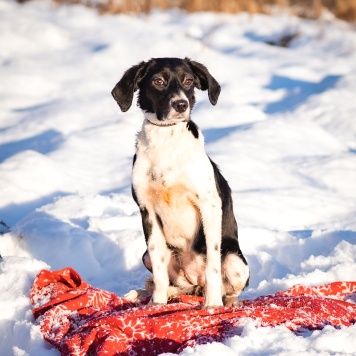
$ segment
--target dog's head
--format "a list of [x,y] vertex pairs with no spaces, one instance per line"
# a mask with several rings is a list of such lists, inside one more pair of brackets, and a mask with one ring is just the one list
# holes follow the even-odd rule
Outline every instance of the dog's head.
[[213,78],[205,66],[187,58],[183,59],[175,58],[155,58],[146,62],[142,62],[128,69],[112,91],[112,95],[117,102],[123,112],[127,111],[130,107],[132,103],[135,90],[139,90],[138,101],[139,107],[144,111],[145,115],[152,123],[162,126],[189,120],[191,110],[195,103],[194,88],[202,90],[208,90],[208,94],[211,104],[216,105],[220,92],[220,86],[217,81]]

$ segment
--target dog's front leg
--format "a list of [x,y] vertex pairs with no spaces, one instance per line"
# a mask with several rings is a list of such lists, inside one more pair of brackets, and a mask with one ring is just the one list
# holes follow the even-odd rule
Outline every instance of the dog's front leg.
[[151,300],[150,302],[154,304],[167,304],[168,294],[169,279],[168,272],[169,252],[162,230],[159,225],[157,220],[156,215],[153,211],[151,212],[144,208],[145,209],[141,209],[142,221],[150,259],[152,267],[153,280],[154,284],[154,289]]
[[212,199],[202,201],[200,207],[204,231],[206,240],[207,256],[205,274],[206,281],[205,292],[205,299],[204,308],[223,306],[222,297],[221,258],[220,252],[221,242],[221,232],[222,216],[221,201],[217,193]]

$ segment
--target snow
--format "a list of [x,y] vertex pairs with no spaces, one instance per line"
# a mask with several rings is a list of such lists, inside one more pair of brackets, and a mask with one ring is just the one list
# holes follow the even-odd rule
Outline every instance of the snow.
[[[148,275],[140,260],[145,248],[139,212],[130,194],[130,172],[136,132],[141,128],[142,116],[135,104],[127,113],[122,114],[109,93],[128,67],[148,58],[166,56],[189,57],[205,64],[223,87],[216,107],[210,106],[206,93],[198,92],[192,119],[203,129],[208,153],[219,166],[232,188],[241,246],[249,262],[251,270],[250,286],[241,297],[246,299],[283,290],[297,283],[315,285],[342,280],[356,280],[356,119],[356,34],[351,25],[332,19],[304,20],[281,13],[272,16],[247,14],[229,15],[208,13],[186,14],[177,11],[155,12],[148,16],[102,15],[81,6],[57,6],[47,1],[34,1],[21,5],[9,0],[0,0],[0,7],[0,219],[12,228],[0,238],[0,335],[0,355],[59,355],[57,351],[43,341],[39,328],[32,316],[29,291],[36,275],[41,269],[75,268],[88,283],[122,295],[131,289],[142,287]],[[341,355],[352,354],[356,348],[356,327],[330,328],[296,335],[283,326],[258,328],[248,319],[241,335],[225,341],[186,349],[181,355],[265,355],[306,354]],[[274,42],[284,35],[298,32],[297,36],[289,48],[267,45],[266,41]]]

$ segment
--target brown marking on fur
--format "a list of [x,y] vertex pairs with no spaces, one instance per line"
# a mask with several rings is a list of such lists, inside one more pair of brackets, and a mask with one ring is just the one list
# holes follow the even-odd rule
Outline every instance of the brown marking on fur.
[[177,202],[181,201],[181,198],[189,192],[187,188],[182,184],[179,184],[168,187],[166,187],[162,185],[151,185],[148,189],[148,194],[153,198],[152,200],[157,203],[163,201],[169,206],[170,206],[174,203],[172,202]]

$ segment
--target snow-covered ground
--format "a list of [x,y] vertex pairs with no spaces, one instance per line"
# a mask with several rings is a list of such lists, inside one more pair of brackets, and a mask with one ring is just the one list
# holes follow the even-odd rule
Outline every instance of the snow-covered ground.
[[[111,96],[111,90],[126,69],[142,60],[163,56],[189,57],[206,65],[223,87],[217,107],[210,106],[206,93],[198,93],[198,102],[193,112],[193,120],[203,129],[208,154],[217,162],[232,188],[242,248],[251,267],[250,287],[243,293],[242,298],[251,298],[285,289],[297,283],[313,285],[342,280],[356,280],[356,34],[350,25],[330,19],[307,21],[283,14],[271,16],[258,15],[186,14],[175,11],[155,13],[149,16],[100,16],[95,11],[80,6],[58,7],[48,1],[33,1],[21,6],[10,0],[0,0],[0,219],[11,227],[11,232],[0,237],[0,356],[16,355],[47,356],[60,354],[44,342],[31,313],[29,290],[36,275],[42,269],[60,269],[67,266],[74,267],[90,284],[122,295],[130,289],[142,286],[148,275],[140,259],[145,249],[139,214],[130,194],[130,171],[136,133],[140,128],[143,116],[135,105],[127,113],[121,113]],[[242,334],[225,341],[184,350],[183,355],[257,355],[354,354],[356,347],[356,325],[338,330],[331,327],[297,336],[284,327],[256,328],[252,321],[245,326]],[[298,36],[287,49],[265,43],[296,32]]]

